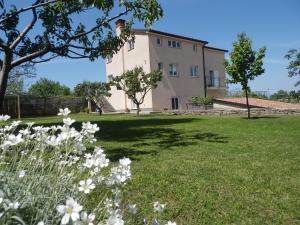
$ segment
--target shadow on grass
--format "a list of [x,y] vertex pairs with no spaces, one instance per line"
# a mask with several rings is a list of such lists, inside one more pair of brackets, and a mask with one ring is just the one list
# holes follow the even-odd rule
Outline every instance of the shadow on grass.
[[[127,156],[133,160],[137,160],[144,155],[158,155],[161,151],[166,150],[170,151],[177,147],[185,147],[194,145],[198,145],[202,142],[221,143],[223,144],[228,142],[227,137],[215,133],[198,131],[188,132],[175,126],[170,127],[171,125],[184,124],[202,120],[199,118],[182,118],[174,117],[170,118],[166,117],[156,118],[150,117],[130,118],[121,119],[123,118],[117,118],[116,120],[106,119],[104,117],[97,121],[92,121],[92,123],[96,123],[100,128],[100,132],[97,132],[95,136],[100,142],[105,141],[109,147],[106,147],[105,150],[110,160],[115,161]],[[81,122],[76,122],[73,126],[79,131],[81,127]],[[63,124],[61,123],[50,123],[48,124],[42,124],[49,126]],[[113,142],[112,146],[108,145]]]

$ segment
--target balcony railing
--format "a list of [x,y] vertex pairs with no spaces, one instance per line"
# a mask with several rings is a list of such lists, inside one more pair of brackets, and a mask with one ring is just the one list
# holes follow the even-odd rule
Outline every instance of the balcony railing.
[[206,83],[207,87],[210,88],[226,88],[226,83],[224,78],[207,78]]

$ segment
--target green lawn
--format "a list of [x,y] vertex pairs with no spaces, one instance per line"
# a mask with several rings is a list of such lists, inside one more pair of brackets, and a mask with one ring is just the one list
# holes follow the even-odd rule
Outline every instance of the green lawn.
[[[137,203],[144,214],[151,214],[153,201],[167,202],[168,208],[162,216],[184,225],[215,224],[300,224],[300,117],[292,116],[258,118],[250,120],[238,117],[211,117],[189,116],[155,115],[137,117],[132,115],[109,115],[100,117],[96,115],[71,115],[79,121],[96,121],[101,128],[98,137],[98,144],[102,146],[113,161],[125,156],[130,157],[133,161],[132,167],[134,176],[132,182],[128,185],[126,198],[133,202]],[[27,119],[39,123],[54,123],[59,121],[59,117],[47,117]]]

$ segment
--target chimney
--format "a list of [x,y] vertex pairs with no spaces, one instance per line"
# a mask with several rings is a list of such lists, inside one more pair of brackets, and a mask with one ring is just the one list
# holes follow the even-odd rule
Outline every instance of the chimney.
[[125,20],[121,19],[119,19],[115,22],[116,26],[116,30],[117,36],[119,36],[124,28],[125,26]]

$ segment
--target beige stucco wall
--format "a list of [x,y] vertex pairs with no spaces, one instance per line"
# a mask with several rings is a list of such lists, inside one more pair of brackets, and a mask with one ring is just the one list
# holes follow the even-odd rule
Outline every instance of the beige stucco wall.
[[[113,57],[111,63],[106,63],[106,73],[107,77],[110,75],[116,76],[120,75],[127,70],[130,70],[137,66],[142,66],[145,72],[150,72],[149,47],[148,35],[139,35],[135,35],[135,40],[134,49],[130,50],[129,51],[127,42],[122,49],[115,55]],[[131,100],[125,97],[124,91],[118,90],[113,86],[111,91],[112,95],[109,99],[110,104],[117,110],[121,111],[126,108],[130,109],[134,109],[135,107]],[[151,93],[148,93],[145,98],[144,102],[141,106],[142,109],[152,110],[152,97]],[[124,54],[124,57],[121,55]]]
[[[202,43],[166,36],[159,34],[147,33],[143,32],[135,34],[135,49],[128,51],[128,43],[114,56],[111,63],[106,64],[106,76],[112,75],[114,76],[121,75],[124,71],[132,69],[136,66],[142,66],[145,72],[149,72],[158,68],[158,62],[163,62],[163,77],[162,81],[158,83],[158,87],[147,94],[144,102],[141,106],[142,110],[161,111],[166,108],[171,110],[171,97],[179,97],[179,109],[186,110],[186,104],[191,96],[204,96],[204,84]],[[208,95],[219,97],[224,97],[226,92],[224,82],[225,78],[224,59],[224,52],[205,48],[205,53],[206,75],[208,75],[210,70],[218,70],[221,80],[222,88],[207,88]],[[125,96],[123,91],[117,90],[113,87],[111,91],[112,95],[109,100],[110,104],[117,110],[121,111],[126,108],[131,109],[135,108],[130,99]],[[169,63],[175,63],[179,65],[179,76],[175,77],[169,76]],[[172,48],[168,47],[168,40],[177,40],[181,42],[181,49]],[[198,77],[192,77],[190,74],[190,67],[198,65]],[[157,38],[161,39],[162,45],[157,47]],[[197,44],[197,52],[193,51],[193,44]]]
[[225,97],[226,93],[225,76],[225,64],[224,66],[225,58],[225,53],[222,51],[215,50],[207,48],[205,48],[205,60],[206,76],[208,80],[210,70],[216,70],[219,72],[220,82],[220,88],[211,87],[207,87],[207,94],[208,96],[221,97]]
[[[161,82],[159,82],[158,87],[152,91],[153,105],[153,109],[156,111],[160,111],[166,108],[171,109],[171,97],[179,97],[179,109],[186,109],[186,103],[188,102],[188,98],[195,96],[204,95],[204,81],[203,74],[202,51],[202,47],[201,43],[186,41],[161,35],[151,34],[149,36],[151,67],[152,70],[156,70],[159,62],[163,62],[163,78]],[[179,65],[179,76],[175,77],[169,76],[169,63],[175,63]],[[168,40],[177,40],[181,41],[181,49],[172,48],[168,47]],[[191,77],[190,72],[190,67],[198,65],[198,77]],[[162,45],[158,48],[156,41],[158,37],[161,39]],[[197,52],[193,52],[193,44],[197,44]]]

